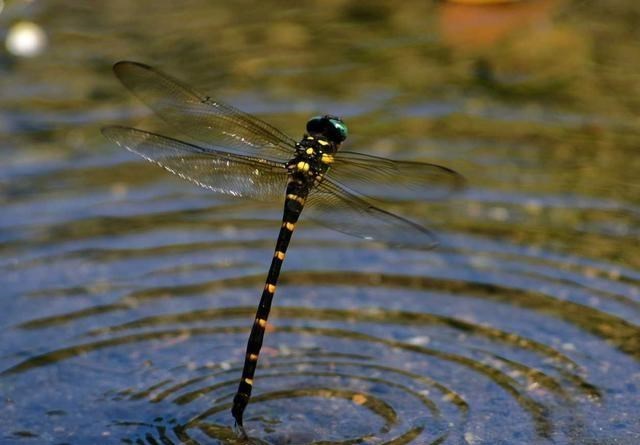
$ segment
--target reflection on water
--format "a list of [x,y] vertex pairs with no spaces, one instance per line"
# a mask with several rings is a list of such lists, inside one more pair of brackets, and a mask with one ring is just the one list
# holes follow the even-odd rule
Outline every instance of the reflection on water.
[[9,52],[16,56],[29,57],[33,57],[38,55],[45,49],[46,43],[46,36],[41,28],[36,24],[29,22],[18,22],[9,29],[6,38],[6,47]]
[[0,278],[4,292],[0,298],[0,435],[2,443],[85,444],[238,443],[229,410],[243,361],[246,338],[279,227],[280,207],[225,201],[178,181],[116,149],[98,135],[101,125],[116,123],[155,125],[110,76],[111,62],[124,58],[146,61],[271,122],[298,138],[308,117],[328,111],[345,117],[350,125],[349,150],[448,165],[468,177],[468,190],[448,201],[431,204],[393,202],[390,209],[434,226],[443,242],[437,250],[391,249],[330,232],[303,220],[294,237],[281,278],[245,424],[256,443],[523,444],[634,444],[640,442],[640,304],[638,111],[637,2],[571,2],[534,0],[487,6],[443,2],[361,3],[346,2],[233,4],[192,1],[178,8],[171,2],[113,2],[91,6],[61,0],[47,3],[11,2],[0,13],[3,30],[26,20],[42,27],[50,43],[32,59],[0,53],[3,82],[0,117],[3,145],[0,167]]

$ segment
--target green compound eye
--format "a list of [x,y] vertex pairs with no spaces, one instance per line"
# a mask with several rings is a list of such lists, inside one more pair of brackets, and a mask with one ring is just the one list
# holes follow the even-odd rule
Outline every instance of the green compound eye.
[[341,119],[337,118],[329,118],[330,121],[339,134],[341,138],[341,141],[343,141],[347,138],[348,134],[348,129],[346,125]]
[[347,127],[341,119],[335,116],[326,115],[324,116],[316,116],[309,120],[306,127],[309,134],[316,136],[322,136],[338,145],[348,137],[348,131]]

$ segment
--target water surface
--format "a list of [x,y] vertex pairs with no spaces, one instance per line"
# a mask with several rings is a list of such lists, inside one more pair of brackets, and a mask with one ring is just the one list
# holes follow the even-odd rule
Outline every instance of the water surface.
[[8,444],[170,444],[239,443],[229,411],[244,359],[245,344],[279,228],[281,207],[223,199],[173,177],[109,143],[98,133],[101,125],[122,124],[162,131],[162,126],[115,81],[109,66],[126,58],[154,65],[207,93],[264,118],[298,140],[308,117],[328,112],[342,116],[351,128],[347,149],[383,156],[444,164],[466,175],[468,188],[445,202],[388,202],[388,208],[434,229],[441,239],[438,249],[391,248],[329,231],[302,218],[285,262],[245,424],[255,443],[518,444],[640,444],[640,156],[639,3],[534,0],[475,8],[446,2],[356,3],[336,1],[295,4],[288,2],[61,2],[9,2],[0,14],[3,40],[20,20],[36,24],[47,35],[40,52],[28,58],[4,50],[0,54],[0,204],[0,395],[0,442]]

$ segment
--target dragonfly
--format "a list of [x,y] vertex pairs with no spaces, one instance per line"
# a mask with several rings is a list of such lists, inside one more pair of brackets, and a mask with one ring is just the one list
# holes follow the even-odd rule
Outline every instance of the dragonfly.
[[354,152],[340,150],[348,135],[347,125],[338,116],[324,115],[311,118],[301,139],[296,140],[261,119],[201,93],[180,81],[145,64],[122,60],[113,66],[113,71],[122,84],[151,109],[167,126],[188,139],[182,140],[143,130],[124,126],[106,126],[101,131],[107,139],[176,175],[197,185],[222,195],[264,202],[284,202],[283,215],[274,253],[248,340],[242,374],[232,405],[231,413],[241,434],[247,438],[242,417],[250,399],[257,365],[269,314],[281,269],[292,235],[303,209],[309,218],[323,225],[355,237],[383,242],[391,246],[434,247],[438,241],[434,233],[422,225],[383,209],[378,202],[366,195],[373,194],[376,198],[408,196],[425,200],[442,199],[464,186],[464,178],[453,170],[443,166],[422,162],[400,161]]

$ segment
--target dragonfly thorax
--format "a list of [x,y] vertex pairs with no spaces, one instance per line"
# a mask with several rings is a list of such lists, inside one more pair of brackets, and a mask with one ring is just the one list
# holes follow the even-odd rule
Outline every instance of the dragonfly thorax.
[[294,157],[287,163],[287,167],[291,174],[298,176],[300,178],[309,179],[312,181],[319,179],[325,174],[333,160],[333,155],[335,148],[334,144],[322,138],[305,135],[301,141],[296,144],[296,152]]

